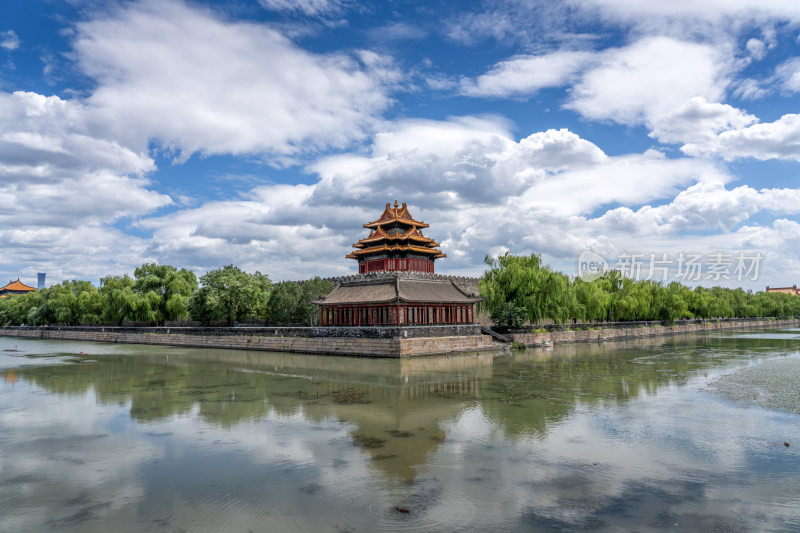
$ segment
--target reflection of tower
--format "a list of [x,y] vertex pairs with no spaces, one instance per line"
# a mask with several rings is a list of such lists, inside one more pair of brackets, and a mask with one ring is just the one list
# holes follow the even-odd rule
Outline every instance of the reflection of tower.
[[37,274],[38,280],[38,284],[37,289],[40,290],[45,288],[45,281],[46,273],[39,273]]

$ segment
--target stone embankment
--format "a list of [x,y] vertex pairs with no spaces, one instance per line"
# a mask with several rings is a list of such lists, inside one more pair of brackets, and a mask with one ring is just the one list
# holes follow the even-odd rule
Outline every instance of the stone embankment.
[[[0,327],[0,336],[133,344],[144,344],[201,348],[230,349],[397,358],[454,353],[490,351],[507,348],[508,344],[493,342],[491,335],[481,334],[479,325],[444,326],[349,328],[265,328],[100,327]],[[577,329],[554,329],[538,332],[504,334],[512,341],[529,346],[548,344],[590,342],[740,328],[781,327],[800,326],[799,319],[769,320],[742,319],[668,325],[639,325],[621,324],[617,327],[605,327]]]
[[588,342],[630,338],[690,333],[706,331],[733,329],[737,328],[780,327],[800,326],[800,320],[794,319],[771,320],[767,319],[756,320],[748,319],[740,320],[708,321],[698,323],[692,323],[669,325],[649,325],[634,327],[606,327],[571,330],[555,330],[525,333],[509,333],[505,334],[513,341],[528,346],[534,346],[551,343],[555,344],[562,343]]
[[[0,336],[133,344],[145,344],[201,348],[232,349],[396,358],[462,352],[473,352],[496,350],[497,346],[490,337],[479,334],[474,326],[447,326],[443,327],[401,328],[156,328],[74,327],[0,327]],[[398,329],[394,336],[389,335],[393,329]]]

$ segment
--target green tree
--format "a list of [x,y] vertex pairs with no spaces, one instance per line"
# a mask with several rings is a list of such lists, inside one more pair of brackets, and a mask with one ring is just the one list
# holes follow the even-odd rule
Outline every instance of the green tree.
[[156,313],[156,321],[162,325],[169,320],[185,319],[188,315],[188,300],[198,286],[197,279],[194,273],[185,269],[181,269],[168,265],[159,265],[155,263],[147,263],[135,269],[134,274],[135,280],[133,288],[135,292],[146,296],[148,301],[158,301],[154,308]]
[[100,295],[103,321],[121,325],[125,319],[140,322],[153,322],[157,320],[157,307],[160,299],[154,291],[144,294],[139,293],[134,290],[134,280],[127,275],[121,276],[108,276],[101,279]]
[[65,280],[59,285],[52,286],[49,290],[48,297],[48,305],[57,323],[69,325],[90,324],[101,322],[102,307],[99,290],[88,281],[78,280]]
[[310,326],[317,325],[319,321],[319,307],[311,303],[312,300],[316,300],[328,295],[334,290],[334,283],[328,280],[323,279],[318,276],[312,279],[304,281],[301,285],[302,293],[296,312],[297,316],[302,316],[304,324]]
[[303,290],[300,284],[296,282],[284,281],[274,285],[270,293],[266,308],[265,317],[266,321],[271,324],[302,324],[307,317],[305,310],[301,303],[304,295]]
[[512,328],[520,328],[525,324],[526,318],[526,311],[524,308],[516,306],[513,302],[504,302],[491,314],[491,318],[497,326]]
[[206,324],[218,319],[225,319],[228,326],[248,316],[256,316],[263,313],[271,285],[269,278],[259,272],[249,274],[232,265],[228,265],[218,269],[210,271],[200,278],[203,287],[194,294],[189,304],[189,310],[192,318]]
[[542,264],[541,258],[537,253],[526,256],[515,256],[508,253],[495,259],[485,257],[485,262],[489,268],[479,280],[479,291],[484,300],[480,308],[488,310],[490,314],[496,313],[502,305],[508,302],[512,303],[517,307],[525,309],[527,318],[532,324],[548,317],[558,324],[569,318],[578,305],[571,283],[565,275],[554,271]]
[[576,278],[573,285],[578,302],[583,306],[583,319],[593,322],[606,319],[607,315],[607,311],[611,301],[611,295],[603,289],[603,284],[602,280],[596,280],[589,282]]

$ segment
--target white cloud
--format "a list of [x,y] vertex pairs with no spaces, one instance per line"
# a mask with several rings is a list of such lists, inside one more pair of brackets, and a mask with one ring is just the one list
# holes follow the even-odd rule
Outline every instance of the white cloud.
[[742,99],[750,100],[754,100],[762,98],[768,94],[769,92],[759,81],[751,78],[747,78],[733,82],[735,83],[732,91],[732,95]]
[[19,38],[16,33],[12,30],[8,30],[6,31],[0,32],[0,47],[10,51],[15,50],[20,46],[21,42]]
[[354,264],[343,258],[352,243],[362,236],[361,224],[378,216],[383,204],[397,199],[408,203],[414,215],[432,225],[427,234],[440,241],[448,257],[439,271],[478,274],[482,257],[499,246],[517,253],[541,252],[552,258],[572,258],[584,248],[613,249],[615,239],[629,235],[620,231],[604,234],[592,214],[609,204],[640,205],[672,199],[689,185],[724,182],[731,179],[711,163],[686,159],[669,159],[656,151],[612,157],[568,130],[549,130],[515,141],[502,121],[464,117],[441,121],[408,120],[377,136],[368,155],[344,155],[325,158],[310,167],[320,178],[312,185],[259,186],[247,197],[231,201],[213,202],[166,216],[146,219],[138,225],[155,233],[149,253],[167,262],[211,268],[232,261],[247,269],[268,272],[276,279],[296,279],[320,273],[331,274],[352,271]]
[[746,49],[753,59],[757,60],[761,60],[765,56],[767,47],[765,43],[759,39],[751,38],[746,43]]
[[425,38],[428,34],[427,30],[419,25],[402,22],[396,22],[375,28],[369,31],[370,37],[377,41],[398,41],[417,40]]
[[749,157],[760,160],[775,159],[784,159],[800,161],[800,114],[788,114],[773,122],[756,124],[745,128],[723,131],[714,138],[704,143],[690,143],[681,148],[687,155],[697,155],[710,154],[717,155],[727,160]]
[[206,154],[267,154],[277,158],[334,147],[343,148],[362,138],[378,123],[377,115],[391,104],[386,88],[397,81],[397,74],[385,58],[372,53],[319,55],[304,51],[279,33],[263,25],[226,21],[209,11],[190,7],[178,1],[159,2],[147,0],[114,11],[112,15],[79,24],[74,46],[79,67],[99,84],[87,101],[110,123],[119,124],[115,136],[140,144],[151,138],[186,157],[195,152]]
[[[651,136],[662,142],[675,143],[697,142],[709,139],[725,129],[743,127],[756,121],[755,117],[728,105],[712,103],[723,99],[735,67],[724,47],[683,41],[667,37],[644,37],[627,46],[596,52],[561,51],[538,56],[520,56],[498,63],[486,73],[474,79],[463,79],[460,88],[462,94],[478,97],[510,97],[530,95],[542,88],[559,86],[575,81],[565,107],[576,111],[588,119],[611,121],[627,125],[644,124],[651,129]],[[757,87],[748,89],[749,96],[757,96]]]
[[707,101],[701,95],[690,99],[681,106],[652,119],[653,129],[650,136],[667,143],[682,143],[705,144],[713,141],[718,133],[732,129],[739,129],[757,122],[757,118],[727,104],[713,103]]
[[629,2],[625,0],[570,0],[570,4],[584,8],[595,8],[597,13],[607,19],[643,21],[657,17],[680,19],[701,19],[706,21],[717,22],[733,19],[753,21],[769,19],[800,21],[800,5],[792,0],[707,0],[700,2],[692,0],[676,0],[669,2],[657,0],[640,0],[636,2]]
[[135,152],[115,142],[102,138],[103,131],[94,131],[82,106],[53,96],[47,97],[33,93],[18,93],[10,94],[0,93],[0,174],[3,178],[0,188],[5,208],[0,215],[0,223],[12,225],[55,225],[74,228],[77,224],[109,222],[121,217],[147,213],[170,202],[169,198],[146,189],[148,182],[143,176],[154,169],[153,161],[145,154]]
[[288,11],[301,12],[307,15],[323,15],[338,12],[342,8],[344,3],[340,0],[259,0],[260,4],[267,9],[277,11]]
[[[608,157],[599,147],[568,130],[546,130],[515,141],[507,121],[494,117],[455,117],[446,121],[406,120],[375,136],[370,153],[332,156],[319,160],[308,169],[319,177],[310,185],[258,185],[245,195],[136,220],[133,225],[153,238],[132,237],[108,226],[108,221],[127,216],[137,217],[169,202],[169,198],[147,190],[146,174],[152,169],[152,159],[106,140],[92,128],[88,109],[74,102],[19,93],[0,100],[3,117],[0,139],[2,171],[12,178],[4,190],[2,212],[25,223],[3,224],[0,236],[9,260],[31,265],[29,275],[46,270],[53,279],[76,276],[86,278],[127,271],[150,259],[203,271],[233,262],[248,271],[262,270],[276,280],[345,273],[355,268],[344,256],[363,233],[360,225],[378,215],[383,204],[397,199],[408,203],[415,215],[432,225],[427,234],[440,241],[448,257],[438,271],[478,275],[483,256],[500,248],[517,253],[539,252],[563,269],[584,248],[613,252],[643,241],[673,245],[677,231],[728,231],[760,211],[791,212],[799,196],[795,190],[756,191],[746,186],[726,191],[723,184],[732,178],[707,160],[670,159],[657,151]],[[715,111],[705,118],[713,124],[729,124],[718,117],[741,116],[725,107],[698,100],[697,109]],[[601,215],[606,206],[628,205]],[[692,114],[686,110],[680,117],[688,123]],[[114,257],[113,264],[97,260]],[[693,242],[709,245],[698,236]]]
[[777,67],[775,75],[782,90],[791,93],[800,92],[800,58],[793,58],[788,60]]
[[570,101],[565,105],[590,119],[614,121],[623,124],[637,124],[669,112],[682,105],[691,98],[701,96],[710,101],[721,101],[729,81],[728,77],[731,67],[725,56],[717,48],[707,45],[681,41],[666,37],[646,37],[629,46],[605,51],[595,67],[589,69],[573,89]]
[[701,232],[718,229],[727,232],[756,213],[766,211],[788,214],[800,214],[800,189],[766,189],[758,190],[745,185],[728,190],[722,182],[705,182],[696,184],[681,192],[669,203],[658,207],[645,206],[635,211],[622,207],[607,212],[596,220],[599,231],[614,232],[628,232],[635,235],[667,234],[682,230],[688,230]]
[[125,239],[119,231],[107,226],[122,218],[144,215],[170,203],[170,198],[149,189],[150,183],[145,176],[154,169],[153,161],[147,154],[134,151],[106,138],[105,132],[94,124],[90,113],[79,103],[32,93],[17,92],[12,94],[0,93],[0,243],[4,251],[4,262],[16,262],[59,275],[66,272],[78,277],[97,276],[109,273],[98,271],[102,262],[97,257],[122,259],[134,255],[138,238]]
[[484,97],[489,96],[507,97],[529,95],[543,88],[561,86],[567,83],[569,79],[591,59],[592,55],[588,52],[570,51],[559,51],[548,54],[535,56],[518,56],[496,64],[486,73],[474,79],[463,79],[461,85],[460,92],[468,96]]
[[479,13],[469,13],[461,15],[457,20],[451,22],[447,28],[447,36],[452,40],[471,45],[485,37],[490,37],[499,40],[503,40],[514,35],[515,26],[511,14],[498,11]]

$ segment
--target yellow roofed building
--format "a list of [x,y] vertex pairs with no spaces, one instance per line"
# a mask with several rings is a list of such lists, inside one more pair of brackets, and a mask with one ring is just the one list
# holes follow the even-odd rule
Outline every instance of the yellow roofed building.
[[18,294],[25,294],[38,289],[28,286],[21,282],[19,278],[15,281],[11,281],[6,285],[4,287],[0,287],[0,298],[3,298],[9,295]]

